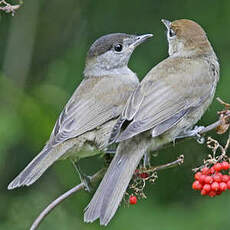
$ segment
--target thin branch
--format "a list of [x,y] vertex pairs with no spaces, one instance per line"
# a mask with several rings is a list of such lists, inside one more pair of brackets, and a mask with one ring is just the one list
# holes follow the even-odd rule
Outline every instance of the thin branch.
[[[81,183],[71,189],[60,196],[55,200],[48,205],[40,214],[33,223],[30,229],[30,230],[34,230],[37,229],[40,224],[45,217],[57,206],[63,201],[75,193],[83,189],[84,189],[84,183]],[[102,178],[105,172],[105,168],[104,168],[100,170],[91,177],[90,180],[91,183],[95,183]]]
[[161,170],[166,169],[177,166],[183,164],[184,160],[184,155],[180,155],[177,160],[176,160],[172,162],[167,163],[162,165],[156,166],[151,167],[146,169],[147,168],[143,168],[139,169],[139,173],[150,173]]
[[12,16],[14,16],[16,10],[18,10],[21,6],[20,4],[12,5],[5,1],[6,0],[1,0],[0,3],[0,11],[4,11],[6,13],[11,13]]
[[199,133],[200,135],[201,133],[201,135],[213,130],[220,126],[222,124],[221,120],[219,120],[203,128]]
[[219,103],[225,106],[226,109],[230,109],[230,104],[223,101],[221,98],[218,97],[216,98]]
[[[33,223],[30,229],[31,230],[36,230],[40,224],[49,213],[58,205],[73,194],[83,189],[84,189],[84,185],[85,184],[81,183],[80,184],[71,189],[65,193],[63,194],[51,203],[43,210]],[[219,127],[229,125],[230,115],[230,111],[226,109],[228,109],[228,104],[219,99],[218,100],[220,103],[225,105],[226,110],[220,112],[222,115],[219,120],[203,128],[199,133],[200,134],[204,134],[212,130],[219,128]],[[183,158],[181,157],[176,160],[176,161],[166,164],[148,169],[147,169],[143,172],[148,172],[148,170],[155,171],[174,166],[183,163]],[[90,183],[94,183],[100,180],[103,176],[105,172],[105,169],[101,169],[95,174],[90,178]],[[230,135],[229,138],[225,148],[226,150],[229,146],[230,142]],[[195,136],[186,136],[185,138],[181,138],[184,139],[193,137]],[[228,130],[223,129],[226,131]]]

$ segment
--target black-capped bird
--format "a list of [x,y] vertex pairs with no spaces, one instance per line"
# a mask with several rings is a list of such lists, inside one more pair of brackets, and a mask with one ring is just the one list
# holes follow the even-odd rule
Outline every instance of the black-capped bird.
[[[153,36],[148,34],[138,36],[121,33],[116,33],[103,36],[94,42],[90,48],[86,59],[86,63],[83,75],[84,79],[78,87],[64,108],[58,119],[47,143],[42,150],[27,166],[8,186],[8,189],[13,189],[22,186],[28,186],[32,184],[56,161],[60,159],[70,158],[75,164],[79,159],[97,154],[103,147],[107,145],[112,129],[123,109],[130,95],[138,85],[139,81],[135,73],[127,67],[131,55],[136,47],[147,39]],[[85,178],[81,178],[86,182]]]

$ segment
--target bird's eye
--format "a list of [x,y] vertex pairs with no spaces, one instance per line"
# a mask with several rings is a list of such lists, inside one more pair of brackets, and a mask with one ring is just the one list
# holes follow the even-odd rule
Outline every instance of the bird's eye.
[[175,31],[172,29],[170,29],[169,32],[169,37],[172,37],[176,35]]
[[117,44],[114,46],[114,50],[117,52],[121,52],[123,47],[121,44]]

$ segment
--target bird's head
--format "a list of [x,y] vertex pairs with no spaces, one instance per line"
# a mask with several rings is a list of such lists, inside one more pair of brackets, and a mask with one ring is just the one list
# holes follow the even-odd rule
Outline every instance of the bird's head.
[[101,37],[94,42],[91,46],[88,52],[86,60],[86,67],[89,66],[95,67],[99,69],[109,70],[113,70],[117,68],[121,68],[128,65],[129,59],[135,48],[149,38],[153,36],[152,34],[136,35],[131,35],[123,33],[112,33],[114,34],[109,34]]
[[213,52],[213,50],[209,42],[205,32],[201,26],[195,22],[191,20],[186,19],[176,20],[172,22],[168,21],[169,20],[162,19],[162,21],[166,27],[167,29],[167,37],[169,45],[169,55],[180,56],[188,56],[205,55]]

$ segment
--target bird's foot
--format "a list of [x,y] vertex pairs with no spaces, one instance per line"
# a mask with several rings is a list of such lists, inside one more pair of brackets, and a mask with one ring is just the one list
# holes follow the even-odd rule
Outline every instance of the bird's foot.
[[73,165],[77,172],[80,178],[82,184],[83,182],[84,186],[84,189],[89,192],[92,192],[93,191],[92,186],[90,181],[90,177],[85,174],[81,169],[78,163],[79,162],[76,162],[72,160]]
[[88,192],[92,192],[93,190],[93,188],[90,180],[90,176],[84,175],[80,177],[81,181],[84,185],[84,189]]
[[206,127],[202,126],[195,126],[194,129],[190,130],[188,130],[184,131],[181,135],[177,136],[176,139],[181,139],[189,137],[194,137],[198,143],[203,144],[205,142],[205,138],[202,136],[201,136],[200,132]]

